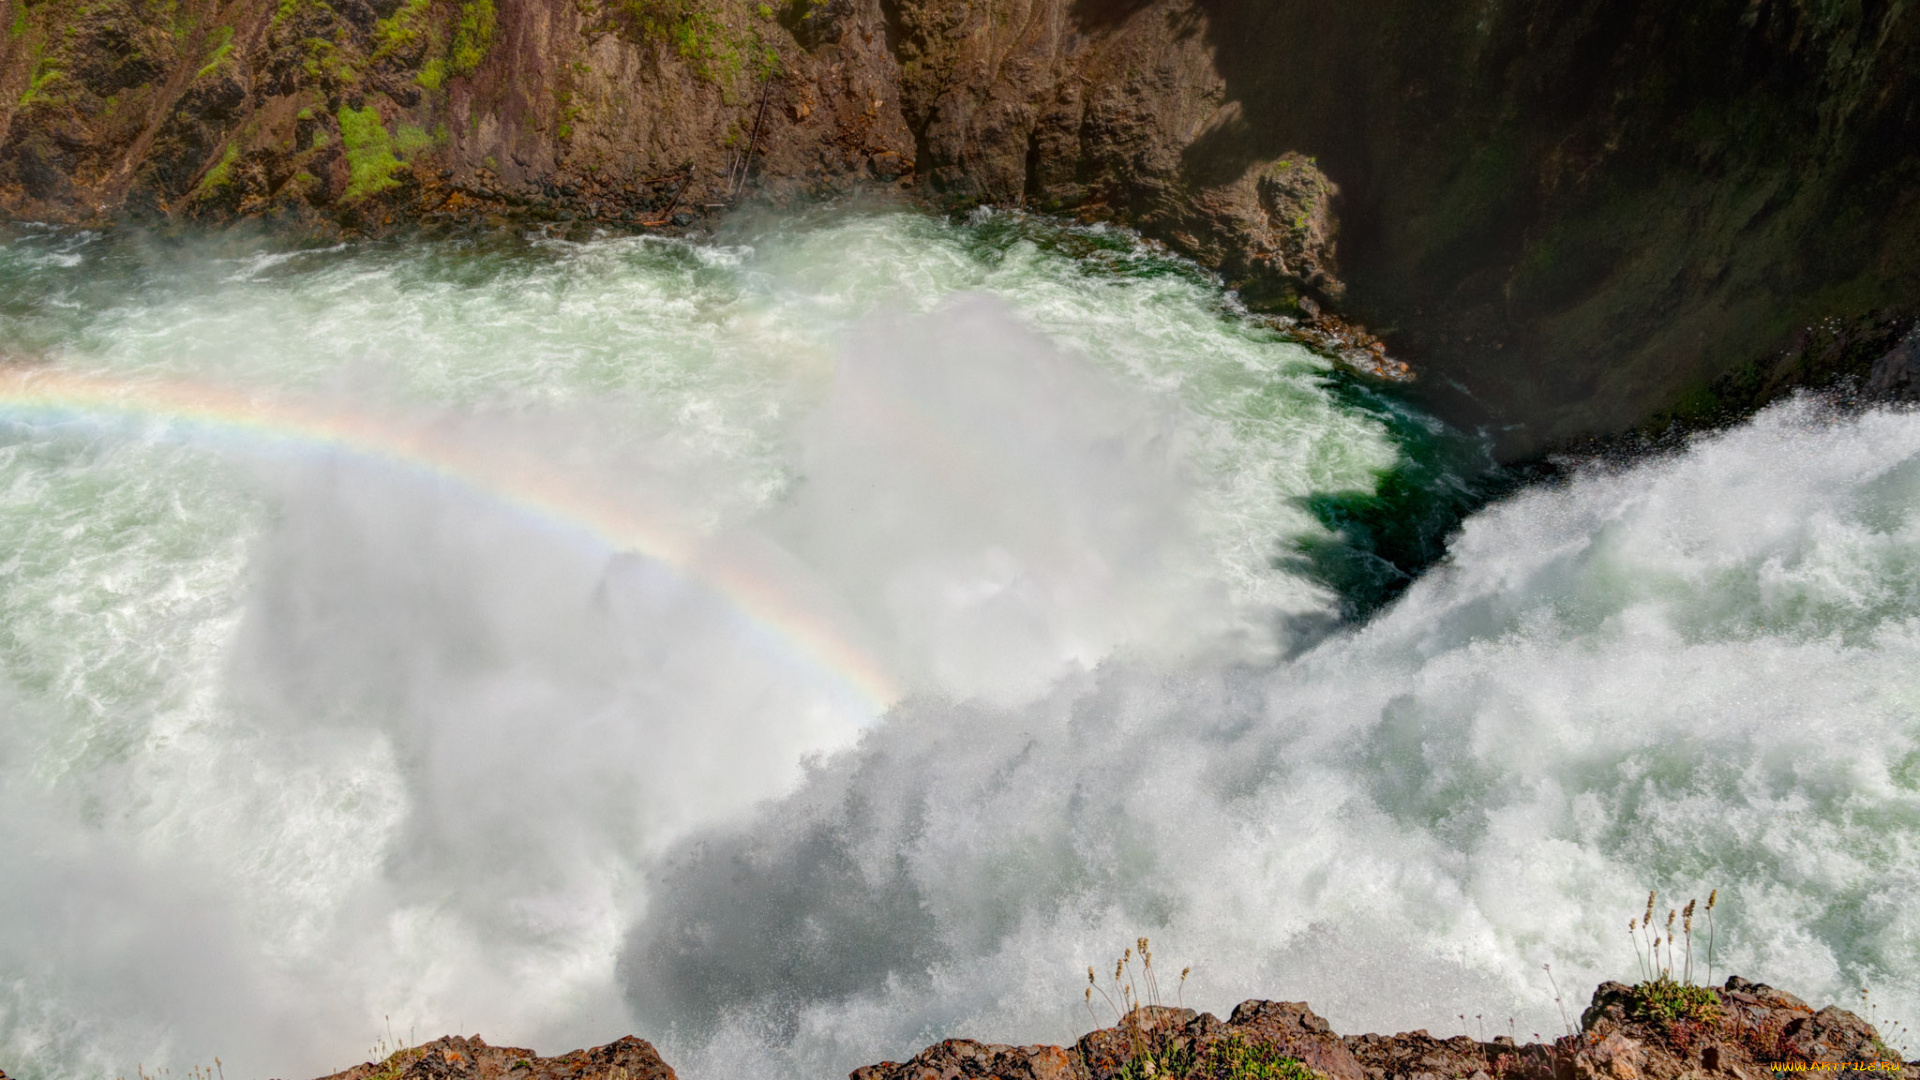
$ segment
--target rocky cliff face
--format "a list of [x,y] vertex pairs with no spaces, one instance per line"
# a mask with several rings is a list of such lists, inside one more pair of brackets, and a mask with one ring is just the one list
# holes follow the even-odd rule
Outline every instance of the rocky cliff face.
[[[1811,0],[1487,0],[1483,2],[1150,0],[1002,1],[895,0],[909,120],[919,138],[920,166],[938,197],[1075,209],[1132,223],[1221,268],[1256,301],[1284,307],[1292,295],[1341,304],[1427,372],[1441,408],[1502,431],[1512,456],[1634,426],[1662,413],[1698,419],[1749,407],[1788,386],[1869,374],[1913,323],[1920,284],[1920,18],[1905,1],[1834,4]],[[1336,277],[1327,195],[1340,223]]]
[[658,227],[692,224],[747,195],[785,201],[868,187],[906,190],[941,207],[1023,206],[1130,224],[1218,269],[1255,307],[1302,317],[1331,307],[1364,321],[1421,370],[1431,402],[1457,419],[1499,430],[1511,457],[1672,416],[1700,418],[1753,405],[1786,387],[1851,376],[1911,395],[1913,363],[1901,360],[1920,293],[1920,21],[1908,0],[1619,0],[1261,0],[119,0],[8,0],[0,64],[0,211],[58,220],[266,218],[317,231],[528,218]]
[[912,145],[894,88],[897,73],[876,9],[864,21],[832,5],[770,6],[735,0],[44,0],[31,6],[12,0],[0,82],[0,205],[12,216],[84,222],[120,217],[224,220],[255,216],[320,231],[340,227],[368,232],[409,220],[474,222],[501,215],[621,223],[687,221],[727,203],[756,177],[774,176],[783,191],[831,192],[862,176],[890,181],[910,168]]

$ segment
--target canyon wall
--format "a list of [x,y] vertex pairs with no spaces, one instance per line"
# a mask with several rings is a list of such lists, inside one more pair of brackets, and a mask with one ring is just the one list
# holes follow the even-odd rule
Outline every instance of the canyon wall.
[[1907,0],[914,0],[7,0],[0,72],[0,210],[15,218],[77,222],[262,220],[317,233],[528,220],[669,228],[699,225],[745,198],[791,203],[867,188],[902,193],[940,207],[1021,206],[1131,225],[1216,269],[1256,308],[1309,318],[1326,309],[1363,322],[1422,373],[1421,393],[1448,417],[1496,432],[1512,457],[1677,417],[1704,419],[1750,407],[1788,387],[1850,376],[1909,394],[1920,376],[1920,340],[1909,336],[1920,284],[1920,20]]

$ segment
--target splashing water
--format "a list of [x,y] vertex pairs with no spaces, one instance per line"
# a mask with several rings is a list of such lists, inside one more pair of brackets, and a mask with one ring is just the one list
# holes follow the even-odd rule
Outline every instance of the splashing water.
[[21,231],[0,248],[0,311],[11,347],[0,425],[0,1067],[31,1080],[222,1062],[237,1075],[317,1075],[363,1059],[376,1041],[468,1031],[549,1051],[641,1033],[688,1077],[829,1077],[948,1035],[1056,1043],[1087,1027],[1079,980],[1140,932],[1194,970],[1186,1003],[1221,1011],[1247,995],[1309,999],[1341,1029],[1449,1028],[1457,1012],[1517,1017],[1524,1035],[1560,1024],[1539,964],[1550,961],[1568,993],[1636,970],[1621,924],[1653,886],[1679,897],[1720,887],[1716,973],[1747,972],[1817,998],[1871,985],[1884,1013],[1920,1015],[1920,638],[1920,417],[1788,405],[1672,457],[1519,494],[1468,516],[1447,557],[1370,620],[1333,629],[1404,570],[1326,508],[1368,505],[1387,475],[1416,479],[1420,498],[1373,508],[1421,536],[1474,496],[1473,446],[1244,320],[1205,278],[1117,233],[1000,216],[960,224],[887,215],[800,221],[705,246],[637,239],[287,251]]

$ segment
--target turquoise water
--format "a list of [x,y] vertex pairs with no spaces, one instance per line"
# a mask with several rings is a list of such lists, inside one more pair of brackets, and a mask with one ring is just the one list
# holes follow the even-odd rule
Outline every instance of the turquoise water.
[[[525,239],[301,250],[17,229],[0,249],[1,362],[147,400],[223,400],[225,414],[0,406],[0,1067],[25,1080],[221,1065],[229,1075],[320,1076],[394,1044],[456,1030],[553,1052],[635,1032],[659,1042],[684,1077],[832,1076],[949,1034],[1059,1042],[1080,1030],[1083,974],[1144,932],[1174,967],[1193,963],[1187,1001],[1220,1011],[1251,995],[1310,1000],[1343,1029],[1453,1028],[1462,1009],[1547,1034],[1559,1018],[1541,963],[1572,990],[1635,971],[1623,928],[1646,894],[1722,892],[1716,965],[1829,998],[1871,986],[1883,1009],[1919,1016],[1920,770],[1914,631],[1920,611],[1920,419],[1786,406],[1675,456],[1480,503],[1498,489],[1475,444],[1248,321],[1208,277],[1123,233],[999,215],[958,222],[890,214],[794,219],[705,241]],[[291,435],[289,414],[379,432],[470,470]],[[683,543],[665,560],[620,539],[658,527]],[[899,698],[876,705],[869,666]]]

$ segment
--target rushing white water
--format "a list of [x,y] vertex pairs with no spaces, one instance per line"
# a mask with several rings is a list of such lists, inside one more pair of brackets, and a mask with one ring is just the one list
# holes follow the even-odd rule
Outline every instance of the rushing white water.
[[1470,516],[1445,559],[1367,623],[1315,638],[1342,598],[1293,552],[1329,541],[1311,506],[1366,495],[1384,470],[1420,463],[1419,419],[1339,390],[1321,362],[1237,317],[1204,279],[1116,234],[995,217],[963,225],[890,215],[816,220],[703,246],[642,240],[261,253],[28,232],[0,254],[0,307],[16,362],[123,384],[205,385],[330,409],[532,464],[628,513],[673,522],[888,671],[907,696],[883,717],[751,600],[474,485],[256,428],[0,407],[0,1066],[18,1078],[109,1076],[221,1061],[234,1075],[316,1075],[363,1059],[378,1041],[461,1031],[553,1051],[638,1032],[689,1077],[829,1077],[951,1034],[1060,1042],[1085,1028],[1084,971],[1149,933],[1164,965],[1194,964],[1186,1001],[1221,1011],[1248,995],[1308,999],[1342,1029],[1558,1029],[1548,962],[1576,1015],[1595,979],[1636,974],[1624,926],[1652,886],[1682,898],[1717,887],[1715,974],[1736,970],[1820,998],[1872,987],[1884,1013],[1920,1013],[1920,416],[1785,406],[1675,456],[1520,494]]

